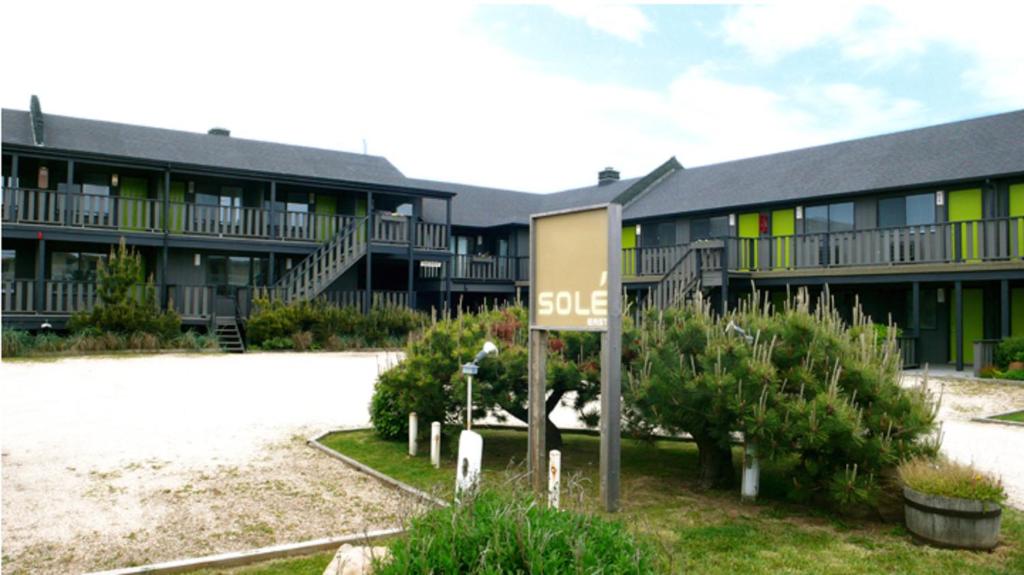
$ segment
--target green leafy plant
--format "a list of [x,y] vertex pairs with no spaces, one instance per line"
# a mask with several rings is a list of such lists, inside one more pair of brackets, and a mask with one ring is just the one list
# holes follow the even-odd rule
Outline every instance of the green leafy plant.
[[997,344],[994,354],[994,359],[996,364],[999,368],[1004,370],[1008,368],[1009,363],[1016,361],[1024,361],[1024,337],[1013,337],[1004,339]]
[[[527,375],[527,311],[521,305],[479,310],[475,313],[460,313],[457,317],[435,322],[406,345],[406,359],[399,365],[380,376],[375,392],[389,395],[389,401],[380,403],[380,409],[371,412],[374,423],[381,417],[390,423],[379,426],[378,431],[386,437],[396,437],[404,433],[404,424],[398,429],[389,422],[402,420],[413,410],[425,421],[440,421],[451,427],[465,421],[466,378],[461,374],[461,366],[472,360],[487,339],[495,341],[500,349],[499,354],[482,360],[474,380],[474,417],[483,417],[489,414],[499,418],[511,416],[526,423],[528,394]],[[599,391],[599,336],[593,333],[554,333],[550,337],[547,364],[547,384],[549,392],[545,405],[548,415],[571,392],[575,392],[573,406],[581,414],[587,403],[596,398]],[[546,420],[546,439],[549,449],[561,446],[561,432],[551,420]],[[384,414],[384,406],[397,412]]]
[[898,469],[899,479],[907,486],[919,492],[931,495],[974,500],[999,504],[1006,500],[1006,494],[1000,480],[989,474],[978,471],[973,466],[957,463],[942,457],[936,458],[915,458],[902,463]]
[[405,535],[390,546],[390,556],[387,560],[376,559],[374,572],[380,575],[450,573],[473,574],[524,573],[600,573],[609,575],[650,573],[655,571],[654,555],[649,545],[629,532],[621,522],[611,521],[589,514],[551,509],[529,497],[486,491],[461,504],[434,510],[413,519]]
[[[337,350],[364,347],[400,347],[411,332],[420,329],[427,321],[427,316],[421,312],[404,308],[374,308],[367,314],[363,314],[353,307],[339,307],[322,300],[299,300],[289,303],[260,299],[255,302],[256,310],[246,323],[247,335],[250,345],[263,349],[294,349],[300,351],[319,349]],[[280,344],[280,339],[305,333],[293,345],[285,347]]]

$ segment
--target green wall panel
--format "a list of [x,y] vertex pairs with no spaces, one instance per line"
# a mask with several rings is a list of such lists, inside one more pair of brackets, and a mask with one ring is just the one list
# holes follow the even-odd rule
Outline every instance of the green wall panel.
[[186,186],[184,182],[171,182],[169,198],[168,228],[172,233],[176,232],[180,233],[184,230],[184,226],[186,210],[185,200],[186,196]]
[[[793,236],[795,233],[795,213],[793,208],[788,209],[776,210],[772,212],[772,236],[777,238]],[[791,241],[776,241],[773,256],[773,267],[788,268],[791,264]]]
[[317,194],[315,203],[316,229],[317,239],[320,241],[325,241],[333,237],[337,230],[337,220],[333,216],[337,214],[337,198],[332,195]]
[[1016,230],[1018,245],[1022,247],[1022,251],[1024,251],[1024,183],[1019,184],[1014,184],[1009,187],[1009,217],[1019,217],[1014,226]]
[[[984,338],[984,291],[980,289],[964,289],[963,333],[964,363],[969,364],[973,363],[973,342]],[[957,300],[955,292],[953,292],[951,300],[950,329],[950,362],[956,362],[957,358],[956,340],[957,336],[956,330],[957,324],[956,318]]]
[[[973,222],[982,218],[982,189],[968,189],[949,192],[948,202],[949,222]],[[979,237],[979,231],[976,223],[963,223],[960,227],[961,239],[961,252],[968,261],[977,261],[979,253],[978,243]]]
[[[637,246],[636,225],[628,225],[623,227],[622,232],[622,246],[623,250],[631,250]],[[636,255],[634,250],[623,254],[623,275],[632,276],[636,276]]]
[[1024,288],[1013,288],[1011,291],[1011,337],[1017,337],[1024,336]]
[[138,178],[122,177],[120,181],[118,208],[119,228],[127,230],[143,230],[146,226],[146,217],[149,206],[147,201],[148,195],[148,185],[146,179]]
[[[741,238],[751,238],[755,239],[759,237],[759,213],[749,213],[747,214],[740,214],[738,218],[738,236]],[[748,266],[757,267],[758,259],[758,242],[740,242],[740,269],[748,269]]]

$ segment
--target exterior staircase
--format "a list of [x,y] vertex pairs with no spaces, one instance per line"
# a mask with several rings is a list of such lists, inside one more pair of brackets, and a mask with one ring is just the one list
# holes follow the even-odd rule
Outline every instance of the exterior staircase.
[[245,346],[235,317],[216,317],[215,332],[222,350],[228,353],[245,353]]
[[720,273],[725,259],[723,243],[715,241],[692,242],[669,270],[650,290],[646,304],[662,310],[677,305],[702,288],[705,273]]
[[362,258],[366,252],[368,227],[368,217],[362,217],[346,224],[329,240],[283,275],[272,287],[273,296],[286,302],[298,299],[312,299],[324,292],[330,285]]

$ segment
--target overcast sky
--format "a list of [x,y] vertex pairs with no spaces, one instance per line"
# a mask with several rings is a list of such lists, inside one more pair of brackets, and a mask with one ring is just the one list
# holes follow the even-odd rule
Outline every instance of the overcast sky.
[[30,94],[39,94],[44,112],[195,131],[223,125],[235,136],[362,152],[364,139],[370,153],[388,157],[406,176],[542,192],[591,185],[602,166],[615,166],[627,177],[642,175],[674,154],[687,167],[1024,108],[1024,44],[1021,40],[1022,2],[987,3],[862,5],[827,2],[757,6],[661,6],[574,4],[516,6],[317,2],[69,1],[7,2],[2,12],[4,54],[0,101],[5,108],[27,109]]

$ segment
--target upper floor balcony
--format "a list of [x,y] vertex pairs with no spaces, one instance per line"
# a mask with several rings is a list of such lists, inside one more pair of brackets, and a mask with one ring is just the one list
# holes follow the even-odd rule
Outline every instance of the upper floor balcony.
[[[273,240],[277,241],[321,243],[330,239],[340,230],[348,229],[365,216],[322,214],[307,211],[273,210],[268,208],[208,205],[147,198],[133,198],[25,188],[3,188],[2,221],[6,224],[20,224],[77,229],[87,229],[136,233],[164,233],[196,237]],[[405,216],[371,214],[368,222],[372,243],[387,246],[413,246],[416,250],[444,251],[448,249],[448,227],[444,224],[430,223]]]

